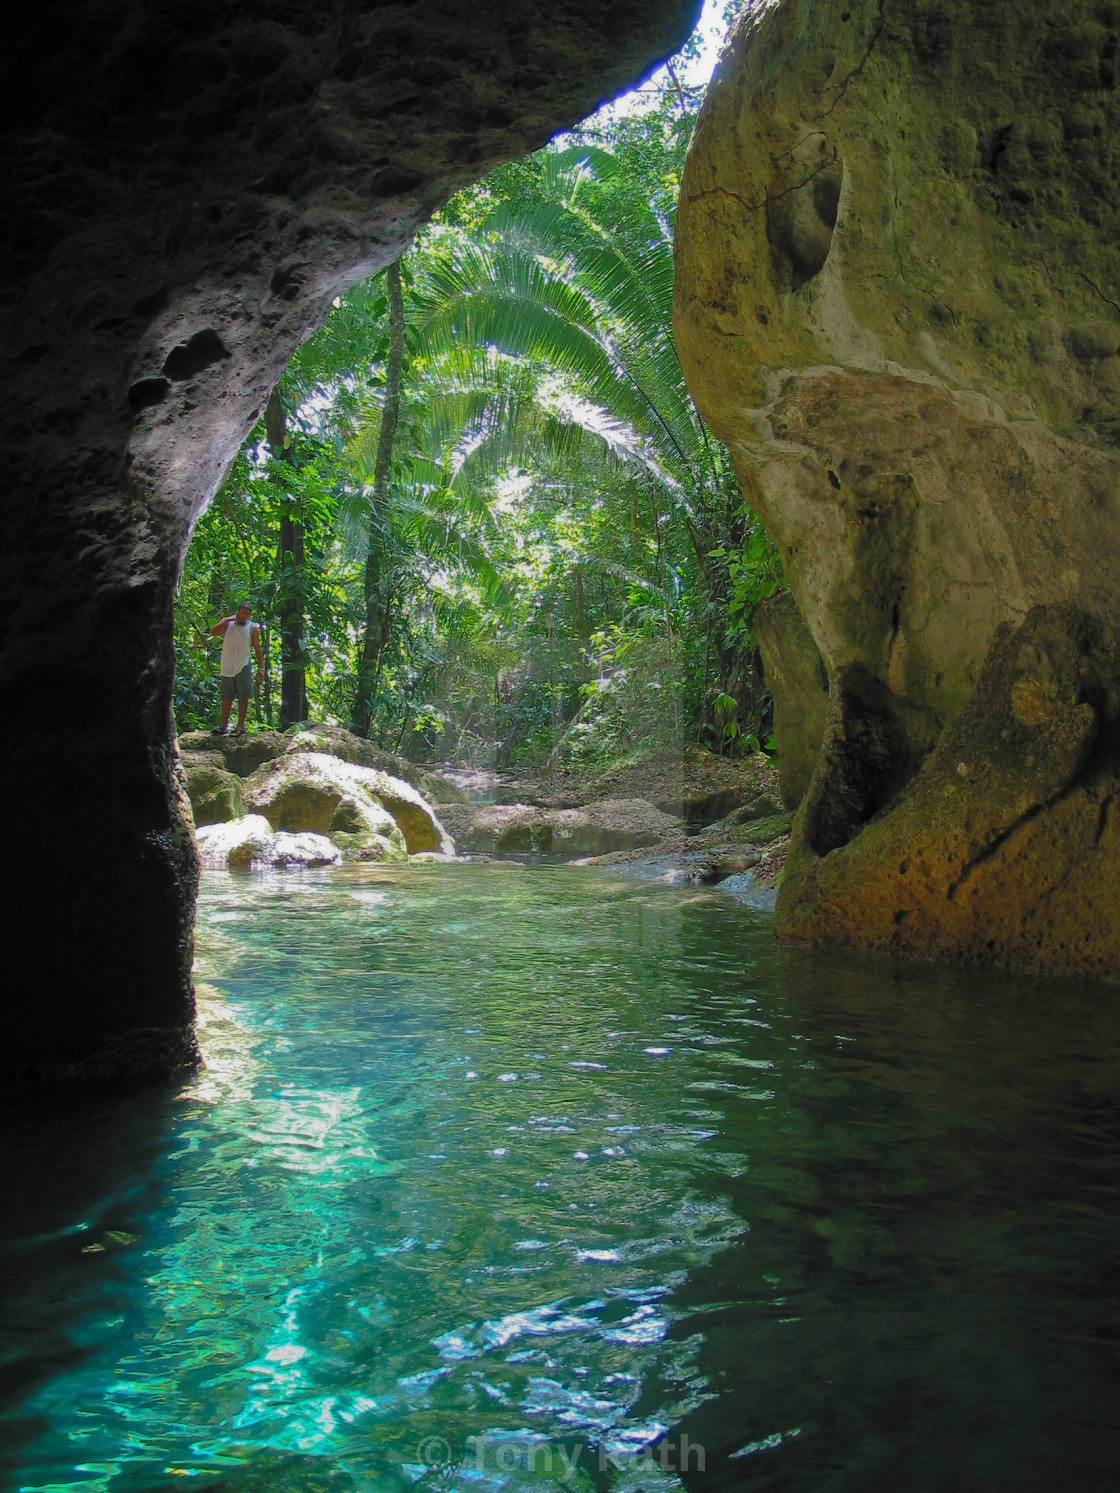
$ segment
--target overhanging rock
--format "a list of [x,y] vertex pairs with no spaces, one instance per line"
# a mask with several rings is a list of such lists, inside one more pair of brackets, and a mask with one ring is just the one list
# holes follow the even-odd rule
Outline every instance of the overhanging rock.
[[6,33],[0,90],[4,232],[0,292],[5,467],[0,762],[5,787],[5,997],[0,1007],[0,1068],[5,1076],[148,1077],[192,1058],[190,969],[196,856],[184,818],[170,732],[173,588],[190,531],[295,349],[321,323],[335,295],[388,262],[435,207],[494,163],[526,153],[638,78],[684,41],[699,8],[697,0],[561,0],[485,7],[459,0],[178,6],[125,1],[106,10],[47,1],[25,9]]
[[[1001,911],[978,895],[928,901],[920,918],[883,858],[875,898],[841,911],[831,864],[869,867],[874,848],[886,858],[889,823],[921,828],[911,795],[976,690],[996,642],[1043,606],[1051,619],[1077,612],[1105,654],[1120,631],[1120,197],[1111,163],[1120,137],[1115,18],[1086,0],[1036,7],[1009,0],[788,0],[745,15],[706,100],[685,171],[678,217],[675,324],[684,370],[703,415],[732,450],[743,491],[779,547],[792,595],[827,670],[832,697],[821,762],[798,819],[812,871],[790,876],[779,900],[780,927],[825,942],[884,944],[876,908],[901,917],[889,945],[1052,970],[1075,967],[1120,979],[1108,938],[1081,939],[1069,922],[1097,915],[1073,899],[1053,925],[1036,923],[1027,875]],[[981,939],[959,910],[974,900],[975,919],[1024,917],[1032,932]],[[1097,842],[1093,814],[1066,824],[1085,857]]]

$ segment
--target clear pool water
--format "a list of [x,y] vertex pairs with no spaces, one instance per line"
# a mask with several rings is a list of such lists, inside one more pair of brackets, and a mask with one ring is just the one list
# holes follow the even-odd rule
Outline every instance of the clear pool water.
[[47,1490],[556,1490],[1048,1490],[1118,1486],[1120,1405],[1120,1022],[1109,990],[826,958],[774,947],[766,919],[716,895],[671,891],[572,867],[480,864],[207,878],[199,912],[198,961],[205,1070],[183,1088],[90,1107],[4,1113],[0,1266],[0,1488]]

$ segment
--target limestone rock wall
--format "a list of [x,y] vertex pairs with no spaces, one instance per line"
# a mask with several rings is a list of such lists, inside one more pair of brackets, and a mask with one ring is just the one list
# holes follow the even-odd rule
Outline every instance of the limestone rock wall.
[[463,0],[350,0],[228,6],[123,0],[92,8],[46,0],[12,19],[0,60],[0,359],[4,380],[4,541],[0,549],[0,768],[5,786],[5,999],[0,1005],[0,1068],[8,1075],[150,1075],[188,1059],[192,1050],[191,935],[196,856],[183,818],[170,723],[172,594],[189,533],[294,350],[322,321],[334,295],[386,263],[436,205],[492,164],[529,151],[633,81],[685,39],[699,0],[470,4]]
[[829,697],[827,670],[790,593],[782,591],[762,603],[754,612],[752,624],[762,658],[765,677],[774,699],[774,736],[779,759],[779,774],[784,804],[791,810],[797,808],[806,794],[824,733]]
[[[1034,607],[1076,608],[1108,649],[1120,623],[1120,183],[1120,98],[1115,87],[1120,5],[1076,0],[1026,6],[1010,0],[785,0],[745,14],[704,106],[686,170],[678,216],[676,326],[684,370],[703,414],[733,451],[742,486],[780,548],[793,596],[827,669],[833,698],[831,724],[795,834],[795,851],[778,910],[786,930],[825,941],[880,942],[854,900],[841,916],[836,888],[823,902],[817,866],[896,811],[944,734],[972,699],[999,628],[1020,626]],[[1109,957],[1069,955],[1077,940],[1057,931],[993,940],[992,959],[1041,967],[1083,967],[1120,977]],[[898,946],[980,958],[980,908],[969,933],[934,900]],[[898,885],[884,897],[906,911]]]

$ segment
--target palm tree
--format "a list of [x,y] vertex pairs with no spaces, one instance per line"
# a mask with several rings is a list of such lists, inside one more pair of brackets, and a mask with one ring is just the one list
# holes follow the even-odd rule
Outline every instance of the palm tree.
[[[545,154],[536,200],[498,206],[472,230],[434,229],[429,241],[418,344],[432,366],[467,390],[473,369],[480,406],[460,435],[475,471],[531,466],[551,474],[579,467],[587,478],[604,481],[622,507],[637,501],[646,509],[653,546],[654,578],[661,595],[665,644],[672,664],[672,610],[681,588],[681,559],[672,555],[676,535],[685,535],[700,591],[701,627],[715,656],[724,697],[738,666],[734,635],[742,631],[744,607],[731,627],[728,560],[751,537],[752,519],[743,508],[729,457],[704,426],[685,385],[672,334],[672,224],[631,200],[623,224],[600,210],[625,172],[619,158],[600,148],[575,147]],[[494,366],[501,358],[527,363],[539,371],[527,388],[494,390]],[[753,543],[764,542],[773,572],[777,557],[758,529]]]

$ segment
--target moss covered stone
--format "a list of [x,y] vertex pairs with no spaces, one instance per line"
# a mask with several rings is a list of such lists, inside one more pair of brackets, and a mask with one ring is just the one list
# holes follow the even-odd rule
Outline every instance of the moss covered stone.
[[240,777],[217,765],[222,759],[214,754],[183,753],[182,760],[194,822],[197,827],[230,821],[242,817],[246,811],[245,793]]
[[431,807],[414,787],[382,771],[350,763],[326,753],[303,751],[289,753],[259,768],[247,783],[248,803],[253,812],[262,814],[276,831],[385,837],[393,847],[407,847],[407,853],[453,853],[453,845]]

